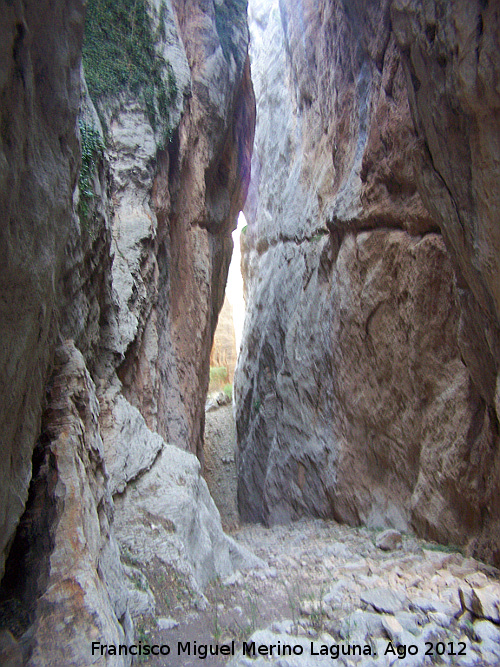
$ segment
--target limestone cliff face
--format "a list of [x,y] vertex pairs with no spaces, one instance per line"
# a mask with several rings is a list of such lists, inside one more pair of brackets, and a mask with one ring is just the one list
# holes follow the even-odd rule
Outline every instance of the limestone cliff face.
[[[481,522],[484,529],[476,546],[481,554],[498,562],[498,515],[499,473],[498,448],[500,337],[500,235],[497,212],[500,201],[500,183],[499,140],[500,134],[499,43],[500,13],[495,3],[461,1],[449,3],[393,2],[390,12],[395,34],[403,54],[412,114],[425,147],[424,160],[417,167],[418,184],[425,204],[439,224],[454,264],[460,306],[459,337],[460,351],[480,398],[474,423],[477,443],[482,437],[483,447],[472,447],[468,456],[467,474],[480,490]],[[434,502],[435,495],[428,485],[422,484],[422,501]],[[427,531],[426,517],[419,513],[415,519],[421,530]]]
[[[112,94],[90,97],[81,66],[85,3],[9,3],[0,28],[1,141],[0,146],[0,206],[6,217],[0,233],[4,261],[0,265],[2,300],[0,321],[2,381],[0,399],[3,434],[0,488],[0,573],[9,572],[0,589],[1,617],[18,640],[27,629],[22,645],[28,664],[89,664],[90,637],[100,635],[112,643],[132,638],[131,614],[143,612],[152,602],[129,583],[117,546],[126,547],[134,525],[131,551],[149,510],[177,535],[164,537],[163,559],[182,568],[198,592],[210,577],[229,573],[248,556],[223,534],[217,510],[200,475],[201,442],[211,343],[223,295],[232,246],[231,233],[248,187],[255,109],[247,56],[248,36],[244,2],[152,2],[145,5],[153,30],[160,69],[151,75],[175,87],[175,95],[162,100],[125,87]],[[162,507],[141,507],[129,482],[149,488],[155,485],[172,489]],[[81,619],[72,636],[54,646],[51,634],[57,623],[76,614]],[[126,659],[102,658],[97,664],[127,664]],[[188,489],[175,486],[183,474],[189,480]],[[151,547],[144,560],[158,556]],[[162,122],[153,117],[162,105]]]
[[[431,160],[418,117],[429,115],[432,94],[432,118],[442,119],[434,75],[426,73],[422,54],[430,51],[421,32],[425,14],[418,3],[394,3],[386,2],[339,2],[298,3],[284,0],[270,8],[259,2],[251,3],[252,61],[258,116],[243,261],[247,275],[247,312],[243,346],[235,381],[239,451],[239,500],[242,517],[275,524],[308,514],[373,525],[411,526],[435,539],[470,545],[478,553],[496,561],[497,526],[496,417],[492,409],[495,366],[486,362],[492,379],[488,398],[475,378],[480,353],[474,335],[465,329],[463,281],[455,281],[456,258],[439,205],[450,200],[441,181],[440,198],[429,207],[430,191],[417,187],[419,170],[425,185]],[[442,161],[454,169],[444,124],[432,127]],[[450,30],[436,12],[433,25],[443,41]],[[487,39],[484,61],[493,59],[494,48]],[[461,43],[466,54],[475,52],[466,36]],[[408,48],[404,68],[399,44]],[[448,118],[458,107],[450,101]],[[462,254],[464,266],[473,259]],[[442,83],[442,94],[452,88]]]
[[498,49],[499,12],[494,2],[456,2],[450,3],[393,2],[391,13],[395,34],[404,56],[412,113],[426,149],[423,169],[418,173],[419,184],[426,206],[439,222],[456,265],[461,306],[460,343],[464,358],[485,401],[490,405],[494,404],[499,360],[500,281],[500,236],[496,214],[500,197],[498,137],[500,133],[498,111],[500,105]]

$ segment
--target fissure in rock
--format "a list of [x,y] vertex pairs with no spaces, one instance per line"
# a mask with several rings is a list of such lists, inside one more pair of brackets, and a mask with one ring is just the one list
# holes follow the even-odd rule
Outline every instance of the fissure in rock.
[[[322,665],[336,655],[358,665],[434,659],[457,664],[497,664],[500,658],[499,481],[500,241],[496,217],[500,204],[498,10],[494,3],[433,0],[317,0],[209,0],[91,0],[4,2],[0,24],[0,249],[0,369],[0,663],[12,665],[133,665],[133,647],[164,646],[139,657],[150,665],[243,665],[250,646],[257,663],[281,664],[276,647],[290,646],[290,665]],[[215,332],[238,306],[224,302],[237,219],[242,209],[247,220],[239,230],[246,313],[242,334]]]

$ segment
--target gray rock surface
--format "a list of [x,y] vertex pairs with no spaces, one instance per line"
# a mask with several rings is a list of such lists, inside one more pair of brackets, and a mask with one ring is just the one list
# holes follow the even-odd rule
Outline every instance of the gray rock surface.
[[474,623],[474,630],[481,642],[482,649],[487,650],[498,658],[500,658],[500,629],[495,625],[485,620]]
[[[120,394],[116,394],[110,411],[106,418],[101,420],[101,424],[104,440],[105,455],[107,462],[108,473],[110,477],[110,487],[112,494],[123,492],[127,484],[141,473],[150,469],[164,446],[164,440],[157,434],[148,429],[140,412],[134,407]],[[105,400],[109,400],[111,392],[107,392]]]
[[[204,474],[208,487],[221,516],[221,520],[226,529],[235,529],[239,524],[239,516],[237,500],[236,436],[236,430],[233,412],[233,406],[230,404],[221,406],[215,405],[213,409],[207,412],[205,426],[205,463]],[[212,404],[218,402],[213,400]]]
[[483,586],[469,582],[473,585],[463,587],[460,590],[460,598],[463,610],[467,610],[477,617],[486,619],[496,623],[500,623],[500,586],[496,583]]
[[157,623],[158,621],[158,626],[160,630],[169,630],[178,627],[179,624],[173,619],[171,618],[158,618]]
[[147,472],[128,485],[124,492],[115,497],[116,513],[115,529],[118,540],[140,563],[147,563],[157,558],[189,575],[195,589],[200,592],[213,577],[225,578],[235,569],[258,567],[263,564],[251,552],[239,546],[222,531],[219,513],[210,495],[205,481],[200,474],[200,463],[194,455],[165,444],[154,466]]
[[174,132],[166,150],[157,153],[158,141],[143,110],[132,102],[118,111],[105,108],[111,130],[110,150],[116,203],[113,224],[114,253],[113,278],[119,304],[119,313],[106,345],[122,356],[119,376],[125,397],[141,412],[149,428],[159,433],[166,441],[196,454],[203,461],[202,440],[205,398],[208,387],[210,350],[224,291],[232,248],[231,233],[246,195],[255,115],[254,100],[246,54],[249,36],[242,7],[232,19],[230,35],[231,55],[225,56],[218,31],[229,29],[224,7],[198,2],[188,6],[173,2],[177,57],[171,57],[171,46],[164,54],[173,66],[178,89],[177,101],[184,106],[178,126],[172,121]]
[[[219,514],[209,494],[196,457],[180,450],[190,450],[203,459],[201,440],[211,341],[222,300],[231,247],[230,234],[248,182],[246,146],[251,144],[253,133],[253,95],[246,66],[247,27],[241,22],[231,35],[238,63],[228,61],[222,51],[213,10],[199,3],[187,9],[175,2],[167,7],[166,33],[173,32],[165,45],[165,58],[171,63],[178,89],[177,105],[169,118],[175,129],[171,144],[163,147],[142,106],[132,99],[121,105],[101,103],[100,108],[110,129],[109,148],[113,203],[112,232],[112,279],[114,314],[105,332],[106,351],[113,354],[111,370],[103,367],[100,386],[101,424],[112,492],[115,496],[116,532],[123,554],[134,563],[154,566],[156,562],[180,572],[203,605],[203,589],[212,577],[230,575],[236,567],[258,566],[259,560],[236,546],[222,531]],[[210,174],[222,168],[228,173],[224,185]],[[143,596],[136,601],[136,608],[149,602]]]
[[381,588],[374,588],[367,591],[361,595],[361,600],[372,607],[377,611],[381,613],[387,613],[394,614],[398,611],[402,611],[405,606],[406,596],[400,592],[396,592],[389,589]]
[[[487,408],[481,410],[482,432],[472,445],[475,468],[484,470],[485,479],[484,498],[497,494],[499,459],[492,446],[498,417],[498,373],[500,362],[500,236],[495,211],[500,200],[499,172],[500,92],[496,83],[500,72],[497,35],[500,19],[496,5],[476,0],[469,2],[402,2],[395,0],[390,7],[395,36],[403,52],[411,111],[420,136],[427,149],[415,170],[420,191],[426,206],[440,225],[455,267],[460,305],[459,344],[462,357]],[[478,500],[485,508],[482,522],[485,528],[475,537],[474,548],[484,558],[494,560],[500,533],[498,513],[486,500]],[[414,522],[422,531],[428,530],[427,517],[417,511]],[[424,487],[420,504],[435,502],[434,493]],[[488,417],[496,410],[496,418]]]

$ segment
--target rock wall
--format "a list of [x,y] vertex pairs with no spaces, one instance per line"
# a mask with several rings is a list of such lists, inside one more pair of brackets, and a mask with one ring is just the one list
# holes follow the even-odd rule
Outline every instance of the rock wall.
[[500,123],[498,112],[500,104],[498,50],[499,11],[494,2],[457,2],[451,3],[394,2],[391,11],[395,34],[404,56],[411,109],[426,149],[423,169],[418,173],[419,185],[425,204],[439,223],[456,266],[461,307],[460,346],[467,365],[482,396],[489,406],[494,404],[499,360],[499,260],[500,237],[495,213],[499,204],[498,167]]
[[[126,86],[99,96],[82,75],[81,58],[86,3],[7,3],[0,31],[0,139],[0,205],[6,216],[0,238],[4,259],[0,268],[2,300],[0,317],[2,384],[0,391],[3,463],[0,474],[0,575],[7,573],[0,588],[0,623],[19,641],[26,664],[89,664],[90,640],[98,635],[110,643],[133,637],[131,615],[151,609],[151,594],[139,594],[128,579],[139,575],[120,562],[120,549],[142,557],[141,543],[128,543],[132,515],[136,538],[141,524],[147,540],[151,517],[133,494],[138,485],[165,488],[166,502],[154,510],[172,538],[159,557],[186,572],[198,593],[209,578],[253,560],[223,534],[218,513],[201,476],[203,421],[212,339],[222,301],[232,246],[231,233],[247,192],[255,115],[255,107],[247,57],[248,35],[244,2],[151,2],[145,5],[155,39],[152,47],[164,69],[152,73],[172,88],[168,101]],[[52,631],[63,620],[69,636],[54,644]],[[126,659],[106,657],[96,664],[127,664]],[[90,1],[86,10],[89,18],[98,6]],[[161,122],[153,117],[169,102]],[[78,625],[67,622],[78,615]],[[113,12],[121,3],[110,3]]]
[[[412,114],[421,139],[425,146],[424,159],[416,171],[419,188],[425,205],[439,224],[454,264],[460,308],[459,331],[459,349],[481,400],[473,423],[476,432],[482,431],[483,447],[474,447],[466,454],[467,474],[480,490],[481,526],[483,530],[477,547],[483,556],[498,563],[500,557],[496,507],[498,503],[498,447],[500,335],[500,239],[496,213],[500,200],[499,140],[500,136],[499,44],[500,10],[493,2],[419,2],[401,3],[395,0],[391,7],[391,17],[395,35],[402,52]],[[416,523],[425,531],[425,517],[416,516]],[[433,501],[428,487],[423,494],[426,500]]]
[[[360,524],[413,528],[426,537],[469,546],[476,554],[498,563],[498,440],[493,388],[496,380],[493,292],[486,274],[483,279],[474,253],[494,252],[495,238],[479,218],[470,224],[468,251],[457,257],[451,231],[467,228],[451,222],[493,204],[496,188],[484,199],[480,192],[496,170],[471,178],[470,150],[463,150],[463,142],[477,142],[477,161],[489,154],[493,166],[496,140],[490,146],[484,137],[498,137],[493,120],[496,97],[481,84],[498,51],[492,39],[470,30],[480,21],[468,3],[431,3],[428,16],[419,3],[324,1],[312,4],[284,0],[270,7],[258,1],[250,3],[252,62],[258,117],[242,259],[246,275],[247,314],[236,380],[240,511],[243,519],[279,523],[310,514]],[[456,162],[468,189],[475,190],[474,204],[463,210]],[[474,333],[465,309],[482,312],[488,324]],[[475,120],[466,109],[463,88],[477,95]],[[440,179],[432,149],[449,171],[450,185]],[[474,50],[473,34],[480,43],[476,68],[471,68]],[[461,78],[459,63],[470,79],[455,88],[453,77]],[[424,28],[425,20],[437,38],[430,47]],[[474,140],[459,128],[483,124],[485,130],[471,130]],[[461,148],[448,138],[448,126],[455,128]],[[473,301],[470,294],[481,284],[483,301]],[[490,26],[499,17],[490,7]],[[440,81],[430,66],[443,69]],[[468,274],[476,277],[467,288]],[[458,263],[465,266],[455,278]]]

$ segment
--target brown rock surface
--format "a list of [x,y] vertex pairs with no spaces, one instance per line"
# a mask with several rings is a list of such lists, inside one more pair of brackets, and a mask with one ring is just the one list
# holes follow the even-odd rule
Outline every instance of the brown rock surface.
[[232,37],[238,62],[229,62],[221,49],[213,6],[195,2],[186,7],[183,3],[174,4],[191,74],[192,93],[169,151],[161,157],[152,190],[154,210],[159,224],[153,236],[154,256],[153,282],[155,286],[153,299],[144,299],[145,307],[138,326],[141,333],[129,348],[119,372],[127,398],[141,411],[150,427],[171,443],[194,452],[203,459],[202,438],[210,352],[218,314],[222,304],[232,248],[231,234],[244,201],[248,184],[255,115],[254,99],[246,53],[248,38],[246,24],[240,25]]
[[476,383],[487,403],[493,406],[499,357],[500,283],[500,234],[496,215],[500,204],[499,170],[500,92],[498,82],[500,71],[498,35],[500,24],[500,15],[495,3],[472,1],[396,2],[392,4],[391,15],[397,39],[404,53],[411,107],[419,133],[425,142],[425,161],[419,173],[419,187],[427,207],[439,223],[457,267],[461,292],[461,349]]
[[396,37],[404,54],[411,109],[419,135],[425,144],[424,161],[417,164],[418,184],[426,205],[440,225],[455,267],[460,304],[459,345],[462,357],[481,397],[474,422],[476,432],[482,431],[483,448],[472,447],[466,458],[470,463],[466,467],[469,478],[477,467],[484,471],[475,483],[481,488],[483,534],[476,541],[477,552],[489,559],[498,560],[499,529],[496,508],[498,504],[498,467],[496,457],[498,438],[498,372],[500,360],[500,238],[497,213],[500,201],[500,115],[500,90],[498,84],[500,68],[498,33],[500,24],[500,15],[496,3],[474,2],[397,2],[392,3],[391,15]]
[[375,542],[376,546],[380,549],[384,551],[391,551],[396,549],[400,549],[402,544],[402,537],[400,533],[392,529],[389,529],[382,532],[377,538]]
[[16,642],[11,633],[6,630],[0,630],[0,658],[4,667],[22,667],[22,653],[19,644]]

